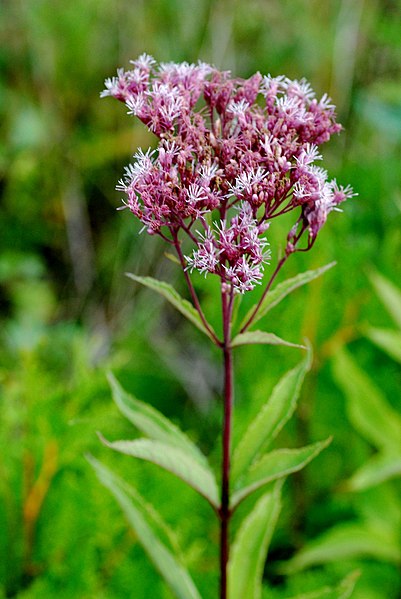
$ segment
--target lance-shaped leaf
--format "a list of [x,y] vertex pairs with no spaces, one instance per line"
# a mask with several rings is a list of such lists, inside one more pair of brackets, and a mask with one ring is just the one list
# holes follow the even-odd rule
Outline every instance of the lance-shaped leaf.
[[232,599],[260,599],[262,591],[262,581],[263,569],[269,544],[278,518],[281,506],[280,496],[282,481],[278,481],[271,490],[260,498],[249,515],[243,521],[236,536],[232,549],[228,567],[228,596]]
[[374,456],[369,460],[359,469],[352,476],[344,485],[347,491],[361,491],[373,487],[393,478],[397,477],[401,477],[401,451],[399,455],[378,454]]
[[301,345],[292,343],[285,340],[275,335],[275,334],[262,331],[251,331],[236,335],[231,344],[232,349],[241,345],[256,344],[281,345],[296,348],[302,349],[306,349],[306,347]]
[[304,377],[310,366],[311,357],[309,351],[306,358],[296,367],[284,375],[275,387],[268,401],[260,411],[248,428],[239,443],[233,455],[232,475],[234,480],[241,476],[253,461],[260,451],[272,441],[292,415],[295,409]]
[[142,433],[151,438],[181,449],[192,456],[203,465],[207,467],[208,463],[206,458],[197,447],[183,432],[161,413],[150,405],[138,400],[124,390],[113,375],[109,372],[108,377],[112,392],[113,398],[117,406],[124,416],[134,424]]
[[283,478],[294,472],[301,470],[325,448],[331,442],[331,438],[324,441],[316,443],[299,449],[281,449],[270,452],[264,456],[250,467],[243,478],[240,479],[240,486],[237,486],[237,490],[232,494],[231,507],[234,508],[244,499],[256,490],[269,483],[275,480]]
[[[253,325],[259,320],[270,310],[283,300],[288,295],[293,291],[317,278],[337,263],[335,261],[320,268],[301,273],[280,283],[272,290],[267,293],[257,313],[253,320]],[[240,327],[240,331],[246,324],[253,314],[257,304],[255,304],[248,312],[242,321]]]
[[378,273],[372,273],[370,277],[372,283],[377,293],[390,315],[401,330],[401,290],[390,281]]
[[290,599],[347,599],[351,596],[361,572],[357,570],[350,574],[340,582],[340,584],[335,587],[325,587],[318,590],[300,594],[291,597]]
[[375,386],[373,382],[356,364],[349,354],[343,350],[337,352],[333,360],[335,378],[347,398],[347,408],[350,419],[355,429],[377,448],[389,453],[399,454],[401,447],[401,417],[390,405],[380,390]]
[[[155,529],[156,525],[160,525],[161,517],[157,515],[157,522],[155,522],[155,510],[145,502],[138,492],[128,485],[92,456],[88,456],[88,460],[94,469],[99,480],[113,495],[119,504],[149,557],[172,591],[178,599],[202,599],[192,579],[187,571],[168,548],[160,539]],[[168,529],[167,525],[163,522],[163,528]]]
[[139,439],[132,441],[123,441],[109,442],[100,435],[99,435],[103,443],[109,447],[121,453],[147,461],[157,465],[177,476],[209,501],[213,507],[218,508],[219,502],[218,491],[216,481],[211,469],[201,464],[189,454],[177,447],[173,447],[164,443],[148,439]]
[[401,332],[396,330],[370,327],[365,331],[368,338],[392,358],[401,363]]
[[396,535],[392,536],[385,531],[379,531],[375,529],[370,529],[363,523],[343,523],[334,527],[309,543],[290,560],[280,567],[280,573],[290,574],[313,566],[336,561],[341,561],[364,557],[397,563],[401,561],[401,549]]
[[172,305],[193,324],[201,331],[205,334],[214,342],[215,340],[210,331],[214,332],[210,324],[208,322],[209,330],[207,329],[203,323],[195,307],[187,300],[181,297],[177,291],[169,284],[163,281],[159,281],[151,277],[143,277],[130,273],[126,273],[127,276],[133,280],[155,291],[165,298]]

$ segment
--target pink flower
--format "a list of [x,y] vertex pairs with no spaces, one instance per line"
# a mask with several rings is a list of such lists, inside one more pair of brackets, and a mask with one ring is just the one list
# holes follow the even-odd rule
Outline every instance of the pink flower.
[[187,261],[190,268],[220,276],[223,282],[239,293],[249,290],[262,280],[263,267],[270,255],[264,235],[269,222],[284,213],[296,211],[295,224],[288,235],[287,254],[300,249],[302,235],[307,232],[307,248],[311,246],[330,212],[338,209],[338,205],[354,195],[350,186],[343,187],[328,179],[327,172],[314,163],[322,158],[318,147],[342,129],[335,119],[335,108],[326,94],[319,101],[307,80],[291,80],[286,77],[263,77],[257,73],[245,81],[204,63],[158,63],[151,57],[144,54],[132,63],[133,70],[118,69],[116,77],[106,80],[102,96],[112,96],[125,103],[130,114],[140,119],[159,139],[157,150],[140,151],[134,156],[135,162],[126,168],[124,179],[120,180],[117,189],[126,195],[124,203],[143,224],[149,233],[158,234],[168,241],[177,240],[182,230],[196,247]]

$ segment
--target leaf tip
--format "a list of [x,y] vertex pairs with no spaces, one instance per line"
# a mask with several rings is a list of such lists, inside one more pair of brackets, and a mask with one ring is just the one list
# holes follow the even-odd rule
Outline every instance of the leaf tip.
[[104,437],[100,431],[96,431],[96,434],[98,438],[101,442],[102,444],[106,446],[110,446],[110,442]]
[[125,276],[135,281],[137,280],[137,275],[134,274],[129,272],[125,272],[124,275]]
[[86,453],[84,453],[84,459],[92,465],[95,460],[95,458],[88,452]]

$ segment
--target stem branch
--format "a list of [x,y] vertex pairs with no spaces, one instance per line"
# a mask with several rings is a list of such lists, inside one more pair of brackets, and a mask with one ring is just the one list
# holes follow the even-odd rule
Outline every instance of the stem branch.
[[222,342],[217,338],[215,334],[210,327],[205,317],[203,312],[197,295],[192,283],[191,279],[187,270],[187,266],[181,248],[177,235],[174,231],[173,234],[173,242],[177,252],[183,271],[187,284],[192,300],[197,311],[203,324],[207,330],[215,345],[222,347]]
[[259,310],[277,275],[287,259],[289,254],[285,254],[278,263],[259,301],[249,318],[243,327],[241,328],[240,333],[244,333],[247,330],[254,320]]

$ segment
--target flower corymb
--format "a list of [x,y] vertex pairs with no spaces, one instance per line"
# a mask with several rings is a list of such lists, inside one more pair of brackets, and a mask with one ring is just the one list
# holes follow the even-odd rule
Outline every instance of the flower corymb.
[[327,172],[315,163],[322,159],[318,147],[342,129],[335,119],[335,108],[326,94],[319,101],[306,80],[293,81],[285,77],[262,76],[258,73],[246,80],[232,77],[228,71],[220,71],[205,63],[192,64],[158,63],[147,54],[132,62],[133,69],[126,71],[119,69],[116,77],[106,80],[103,96],[112,96],[125,103],[129,113],[140,119],[159,140],[157,150],[138,151],[117,188],[126,194],[125,204],[140,220],[150,234],[157,234],[176,246],[182,233],[189,237],[194,247],[191,255],[186,257],[186,267],[218,275],[227,288],[242,293],[253,288],[262,278],[264,265],[270,257],[265,232],[271,220],[284,213],[295,211],[294,225],[288,235],[285,251],[286,255],[312,246],[329,213],[353,195],[352,189],[328,180]]

